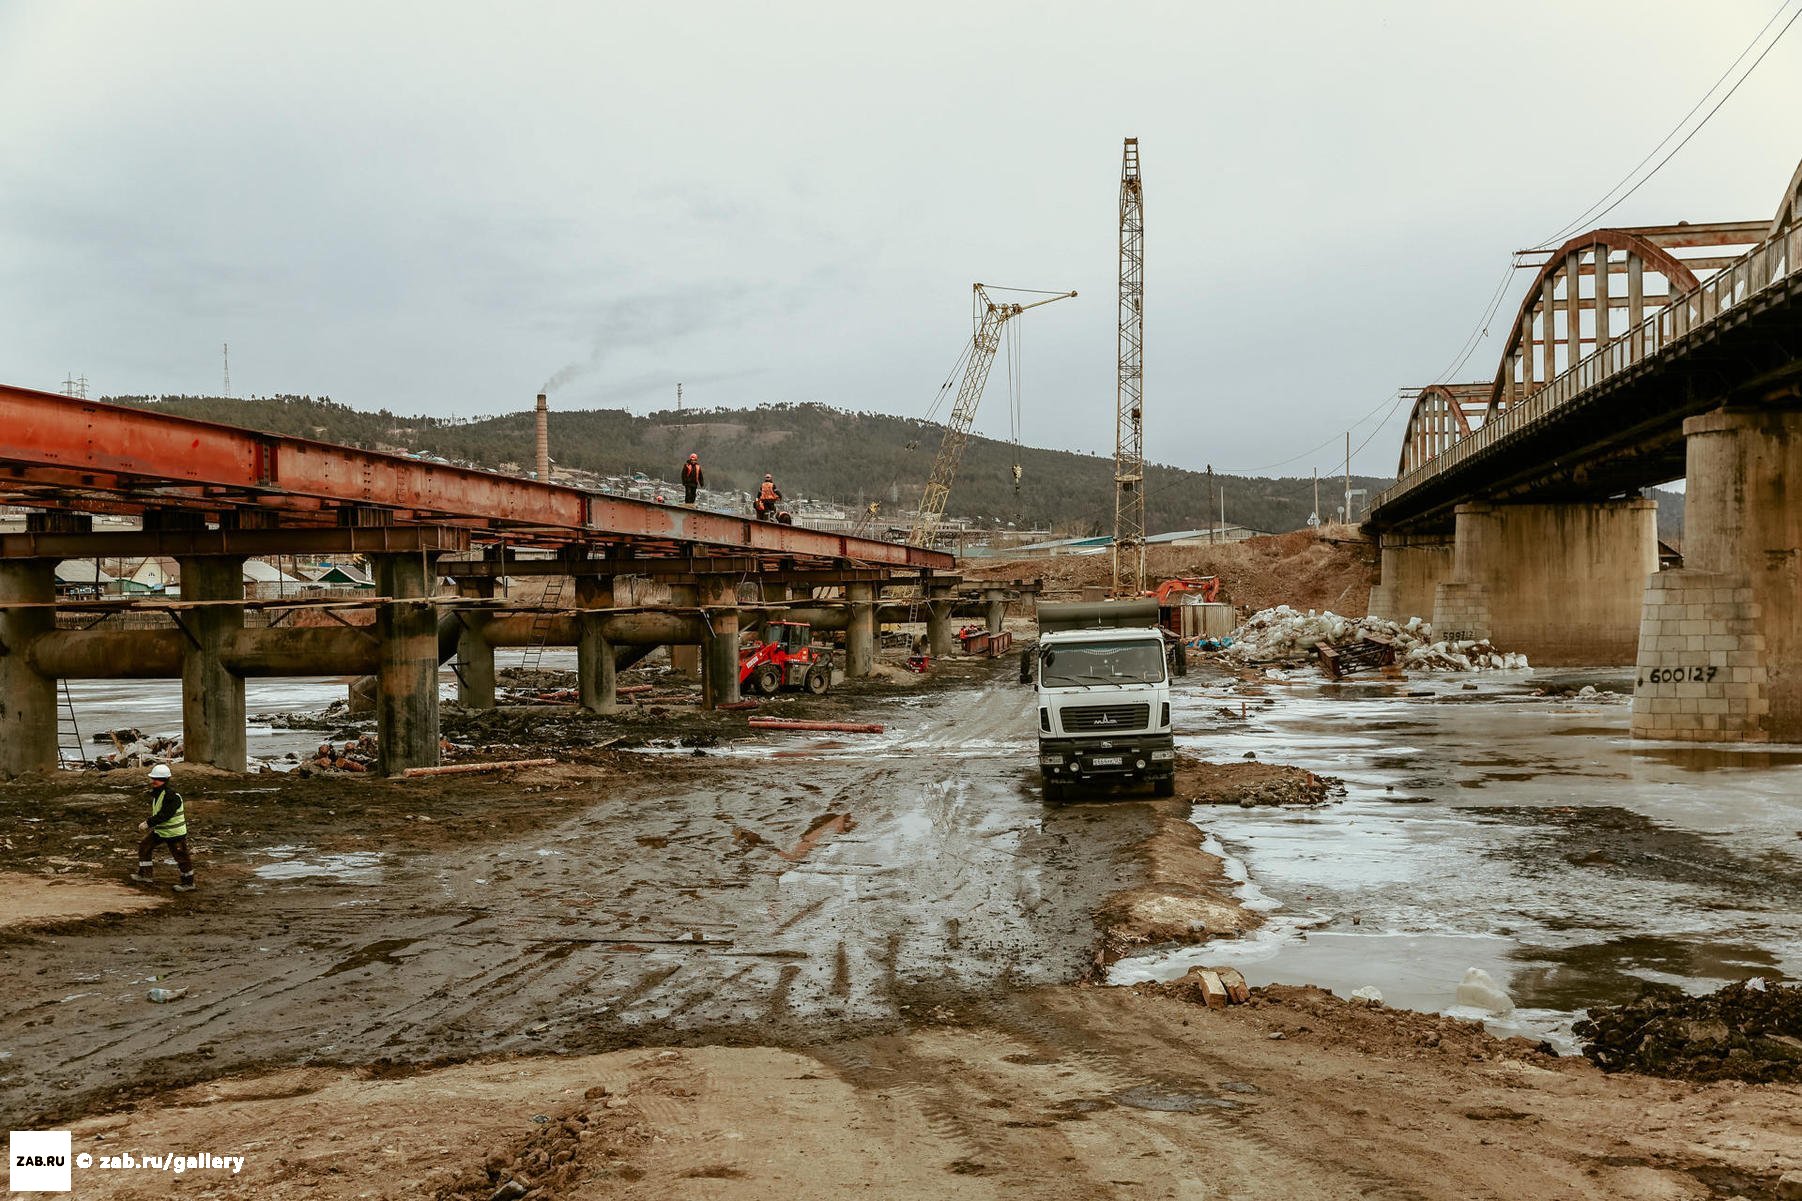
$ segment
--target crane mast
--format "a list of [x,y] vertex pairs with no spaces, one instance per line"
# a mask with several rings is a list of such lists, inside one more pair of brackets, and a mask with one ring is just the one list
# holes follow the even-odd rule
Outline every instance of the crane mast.
[[1117,431],[1115,465],[1115,528],[1113,546],[1114,596],[1135,597],[1145,592],[1145,527],[1142,382],[1143,298],[1143,202],[1137,138],[1125,138],[1119,204],[1119,286],[1117,340]]
[[1061,293],[1026,305],[993,301],[981,283],[973,285],[979,319],[968,354],[965,371],[907,543],[914,546],[929,546],[938,530],[984,388],[998,350],[1004,323],[1030,309],[1076,296],[1076,292]]

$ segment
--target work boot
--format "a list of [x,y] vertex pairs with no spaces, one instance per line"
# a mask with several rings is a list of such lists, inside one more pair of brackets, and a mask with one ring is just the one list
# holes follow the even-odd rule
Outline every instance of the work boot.
[[173,887],[173,891],[181,893],[195,891],[197,886],[191,878],[177,883]]
[[134,872],[128,877],[130,881],[141,883],[154,883],[152,875],[148,872],[141,869]]

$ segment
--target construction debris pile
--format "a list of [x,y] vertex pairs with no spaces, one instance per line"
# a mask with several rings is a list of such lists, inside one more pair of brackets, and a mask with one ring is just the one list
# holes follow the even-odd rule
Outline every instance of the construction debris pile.
[[182,743],[179,738],[162,736],[147,737],[134,727],[95,734],[92,740],[95,744],[110,745],[113,749],[111,753],[98,755],[90,762],[93,768],[103,771],[144,767],[180,759],[182,754]]
[[1573,1031],[1583,1042],[1583,1055],[1607,1072],[1629,1070],[1653,1075],[1701,1081],[1727,1080],[1802,1083],[1802,987],[1755,979],[1731,984],[1706,995],[1691,996],[1670,985],[1648,984],[1634,1001],[1623,1005],[1589,1009],[1587,1018],[1574,1023]]
[[1351,647],[1371,637],[1393,642],[1397,666],[1411,670],[1440,671],[1511,670],[1528,667],[1526,656],[1498,651],[1488,640],[1434,640],[1431,625],[1415,617],[1402,624],[1375,617],[1347,618],[1329,611],[1301,613],[1284,604],[1254,614],[1231,634],[1231,644],[1219,653],[1229,660],[1246,666],[1304,662],[1321,642],[1334,647]]
[[1154,991],[1189,1003],[1215,1008],[1244,1004],[1251,1000],[1251,991],[1243,975],[1236,969],[1229,967],[1216,968],[1194,967],[1183,976],[1167,983],[1140,986],[1142,991]]

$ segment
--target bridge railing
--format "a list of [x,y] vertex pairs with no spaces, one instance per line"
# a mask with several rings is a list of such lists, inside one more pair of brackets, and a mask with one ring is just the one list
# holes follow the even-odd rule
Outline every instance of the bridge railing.
[[1758,294],[1802,270],[1802,225],[1761,242],[1694,289],[1678,295],[1656,313],[1626,331],[1443,452],[1405,474],[1371,500],[1370,510],[1375,510],[1514,433],[1542,419],[1608,379],[1657,354]]

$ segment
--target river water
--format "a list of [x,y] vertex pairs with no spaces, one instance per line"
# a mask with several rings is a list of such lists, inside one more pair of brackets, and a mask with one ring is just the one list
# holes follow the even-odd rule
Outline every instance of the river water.
[[1788,979],[1802,973],[1802,746],[1755,749],[1636,743],[1628,738],[1629,705],[1532,695],[1547,686],[1630,691],[1623,672],[1522,671],[1327,683],[1309,674],[1254,687],[1249,699],[1236,682],[1194,677],[1180,683],[1175,719],[1182,748],[1217,761],[1250,755],[1341,777],[1348,788],[1344,801],[1316,809],[1202,808],[1194,818],[1225,853],[1250,902],[1268,910],[1269,923],[1252,937],[1118,964],[1113,980],[1171,979],[1197,964],[1234,964],[1254,983],[1316,983],[1342,993],[1372,985],[1390,1005],[1487,1017],[1456,1005],[1456,985],[1469,967],[1482,968],[1513,997],[1517,1010],[1491,1027],[1568,1042],[1569,1023],[1587,1006],[1627,999],[1647,980],[1700,991],[1755,974]]

